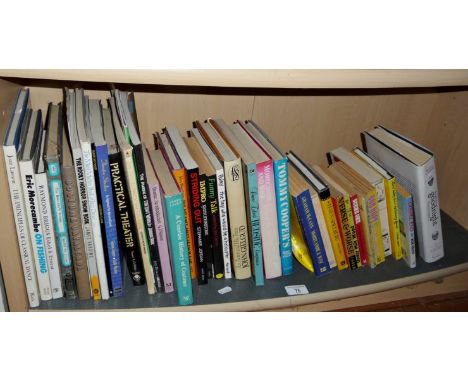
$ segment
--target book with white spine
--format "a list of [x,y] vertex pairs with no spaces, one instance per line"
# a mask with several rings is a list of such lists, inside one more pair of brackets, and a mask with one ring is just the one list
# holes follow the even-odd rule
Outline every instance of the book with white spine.
[[36,161],[38,153],[39,140],[42,133],[42,115],[41,111],[34,111],[28,110],[24,122],[22,129],[26,129],[22,137],[21,150],[19,154],[19,165],[23,190],[23,194],[27,212],[27,219],[32,240],[32,247],[34,256],[39,287],[39,293],[42,300],[46,301],[52,299],[52,293],[47,262],[43,230],[41,219],[40,209],[35,177],[34,165]]
[[39,200],[39,206],[41,218],[41,223],[43,228],[44,242],[47,260],[48,269],[52,292],[52,297],[55,299],[63,297],[63,293],[60,270],[58,260],[58,256],[54,231],[52,210],[50,200],[48,185],[48,181],[44,159],[44,150],[46,138],[46,130],[41,131],[42,138],[40,138],[39,152],[37,156],[37,161],[35,164],[35,173],[36,187]]
[[23,122],[26,112],[29,96],[29,90],[25,89],[21,89],[18,93],[14,108],[12,112],[7,131],[3,144],[3,151],[9,188],[19,247],[26,289],[30,307],[37,307],[40,303],[40,298],[34,259],[26,214],[26,209],[21,182],[18,160],[18,153],[20,149],[20,138]]

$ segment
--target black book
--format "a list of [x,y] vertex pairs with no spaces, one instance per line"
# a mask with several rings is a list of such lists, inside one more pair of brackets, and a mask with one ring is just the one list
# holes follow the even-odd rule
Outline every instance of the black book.
[[223,251],[221,237],[221,231],[218,200],[217,183],[216,174],[207,177],[207,190],[209,207],[208,210],[210,229],[210,240],[213,263],[213,272],[215,278],[220,279],[224,277],[224,268]]
[[208,184],[208,177],[204,174],[199,174],[199,187],[201,208],[202,214],[203,224],[203,228],[202,232],[203,236],[203,242],[206,260],[206,264],[207,278],[213,278],[214,272],[212,247],[210,243],[210,233],[211,229],[210,228],[211,224],[209,216]]

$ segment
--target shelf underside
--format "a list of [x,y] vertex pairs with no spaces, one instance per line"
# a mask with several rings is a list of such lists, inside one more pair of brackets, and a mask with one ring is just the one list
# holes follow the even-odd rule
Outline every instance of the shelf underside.
[[[432,264],[427,264],[419,258],[416,269],[409,269],[403,260],[399,261],[389,258],[375,269],[366,268],[343,271],[334,270],[328,275],[317,277],[295,262],[294,274],[288,276],[266,281],[264,287],[255,287],[254,279],[244,280],[212,280],[206,285],[194,286],[194,305],[189,307],[177,307],[177,298],[175,293],[166,294],[161,293],[151,296],[147,294],[146,287],[133,287],[127,274],[125,282],[125,297],[95,302],[91,300],[85,301],[60,299],[41,303],[39,310],[111,310],[115,309],[134,310],[139,309],[146,310],[161,309],[168,310],[172,308],[188,310],[256,310],[319,302],[383,291],[434,279],[468,269],[468,232],[442,211],[445,258]],[[291,297],[287,296],[284,286],[305,284],[310,294]],[[222,295],[217,290],[230,285],[232,292]]]

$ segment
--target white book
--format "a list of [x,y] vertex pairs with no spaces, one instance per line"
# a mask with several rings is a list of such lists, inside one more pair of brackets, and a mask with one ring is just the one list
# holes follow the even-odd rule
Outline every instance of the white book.
[[27,130],[23,136],[19,158],[19,165],[24,198],[29,231],[31,234],[33,251],[39,287],[39,292],[41,300],[48,300],[52,299],[52,294],[49,276],[45,244],[41,218],[39,200],[37,191],[34,167],[34,163],[37,157],[39,140],[39,136],[42,132],[42,116],[40,111],[32,111],[28,110],[24,127],[23,128]]
[[48,180],[44,160],[44,150],[46,131],[43,129],[39,151],[38,160],[36,164],[35,179],[36,177],[36,185],[39,201],[39,205],[44,237],[44,241],[46,252],[49,275],[52,291],[52,297],[55,299],[63,297],[63,293],[60,270],[58,260],[58,255],[56,246],[52,211],[48,187]]
[[28,226],[26,213],[26,209],[21,182],[17,153],[17,148],[19,149],[22,121],[26,113],[29,91],[22,89],[18,94],[15,109],[12,114],[7,132],[4,141],[3,150],[13,212],[24,277],[27,294],[30,307],[37,307],[40,303],[39,291],[35,266],[34,258]]
[[364,134],[368,153],[396,177],[397,182],[401,184],[413,196],[414,212],[417,236],[418,252],[423,260],[430,263],[441,259],[444,255],[442,231],[439,202],[436,170],[434,156],[429,150],[390,130],[380,126],[375,129]]

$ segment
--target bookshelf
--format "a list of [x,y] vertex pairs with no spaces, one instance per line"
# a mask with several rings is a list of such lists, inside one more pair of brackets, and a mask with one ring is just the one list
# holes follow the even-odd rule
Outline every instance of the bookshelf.
[[[121,88],[135,92],[142,141],[151,144],[151,133],[169,124],[186,131],[193,120],[219,116],[228,121],[236,119],[255,119],[285,151],[291,149],[311,163],[326,163],[325,152],[339,145],[350,147],[360,143],[359,133],[379,122],[433,149],[436,157],[440,198],[442,208],[446,259],[432,265],[420,263],[414,271],[392,260],[374,270],[363,269],[360,275],[355,272],[336,272],[318,279],[297,265],[294,276],[269,281],[264,288],[255,288],[252,281],[215,281],[194,291],[197,304],[187,309],[192,310],[256,310],[317,303],[370,294],[436,279],[468,270],[468,194],[459,192],[468,186],[468,70],[190,70],[186,71],[112,70],[0,70],[0,136],[4,136],[9,111],[19,86],[30,86],[32,107],[45,109],[49,101],[61,101],[63,86],[83,86],[90,96],[105,99],[112,82]],[[20,311],[28,309],[6,178],[0,175],[0,258],[10,310]],[[56,301],[42,304],[40,309],[182,309],[175,306],[175,295],[146,296],[146,288],[126,288],[130,290],[125,298],[102,302]],[[284,285],[306,284],[311,294],[287,298]],[[234,290],[221,296],[216,291],[229,283]],[[0,167],[4,168],[3,154],[0,158]]]

